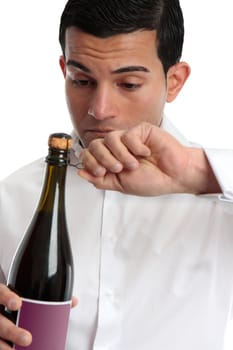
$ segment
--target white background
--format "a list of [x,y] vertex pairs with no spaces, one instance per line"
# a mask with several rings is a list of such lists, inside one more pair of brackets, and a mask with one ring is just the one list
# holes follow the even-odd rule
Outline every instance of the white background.
[[[17,0],[5,1],[0,2],[0,43],[1,47],[0,64],[0,86],[1,90],[0,101],[0,142],[1,156],[0,179],[25,164],[37,158],[45,155],[47,151],[47,138],[50,133],[58,131],[70,132],[72,128],[65,105],[63,79],[58,63],[60,52],[58,41],[58,29],[60,15],[65,4],[65,0],[42,0],[38,1],[26,0]],[[233,64],[232,37],[233,27],[231,5],[232,0],[181,0],[184,13],[186,33],[184,46],[183,59],[191,65],[192,73],[182,92],[176,101],[166,107],[167,113],[172,120],[190,140],[201,143],[206,147],[233,148],[232,125],[232,96],[233,92],[231,84],[233,80],[232,62]],[[233,341],[229,339],[227,343],[229,350],[233,348]]]
[[[58,131],[70,132],[72,128],[65,102],[63,78],[58,63],[60,52],[58,41],[58,29],[60,16],[66,1],[62,0],[50,1],[13,0],[0,2],[0,42],[1,46],[0,65],[1,69],[0,78],[1,93],[0,98],[0,141],[1,157],[0,180],[19,167],[47,153],[47,138],[50,133]],[[186,30],[183,59],[191,65],[192,73],[183,90],[175,102],[167,105],[166,111],[170,118],[190,140],[200,143],[206,147],[233,148],[232,125],[232,94],[231,83],[233,79],[232,62],[233,62],[232,39],[233,24],[232,23],[231,0],[195,0],[181,0],[184,13]]]

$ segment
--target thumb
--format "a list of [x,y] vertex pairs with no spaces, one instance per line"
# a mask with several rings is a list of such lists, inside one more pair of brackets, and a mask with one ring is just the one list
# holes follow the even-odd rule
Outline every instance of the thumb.
[[78,298],[75,296],[72,297],[71,307],[73,308],[77,306],[78,304]]

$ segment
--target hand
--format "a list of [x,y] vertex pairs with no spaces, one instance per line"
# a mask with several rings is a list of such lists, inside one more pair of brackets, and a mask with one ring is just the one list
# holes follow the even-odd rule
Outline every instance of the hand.
[[78,301],[77,297],[73,296],[72,298],[72,302],[71,307],[73,308],[77,306],[78,302]]
[[79,157],[83,164],[84,168],[78,172],[79,175],[100,189],[116,190],[124,193],[147,196],[174,193],[193,193],[197,194],[204,193],[219,192],[220,188],[211,169],[203,150],[199,148],[186,147],[181,144],[170,134],[156,126],[148,123],[142,123],[129,130],[114,131],[107,134],[104,138],[93,140],[86,149],[85,148]]
[[[27,346],[31,344],[32,338],[31,334],[27,331],[23,329],[18,327],[12,322],[2,314],[0,314],[0,350],[12,350],[12,347],[6,343],[11,342],[20,346]],[[6,307],[12,311],[18,311],[21,306],[22,302],[20,297],[4,285],[0,283],[0,304]]]
[[[10,342],[16,344],[20,346],[29,346],[32,341],[32,337],[31,333],[23,329],[18,327],[12,322],[2,314],[0,312],[0,350],[12,350],[12,347],[6,343]],[[0,305],[1,305],[12,311],[16,311],[20,309],[22,302],[20,297],[4,285],[0,283]],[[72,297],[72,307],[75,307],[77,305],[78,301],[76,297]]]

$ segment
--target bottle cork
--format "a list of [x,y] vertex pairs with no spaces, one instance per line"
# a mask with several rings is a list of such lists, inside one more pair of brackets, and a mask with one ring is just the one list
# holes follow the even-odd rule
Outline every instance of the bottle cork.
[[48,141],[48,146],[51,148],[65,150],[70,150],[72,146],[72,139],[70,135],[69,134],[61,133],[54,133],[50,135]]

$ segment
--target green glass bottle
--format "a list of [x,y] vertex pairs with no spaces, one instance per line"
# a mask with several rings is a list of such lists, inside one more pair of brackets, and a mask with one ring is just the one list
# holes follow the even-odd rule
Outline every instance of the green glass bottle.
[[[17,250],[11,266],[8,278],[8,286],[23,298],[23,305],[19,312],[15,313],[16,318],[15,321],[17,325],[30,331],[33,337],[32,344],[26,349],[31,350],[64,350],[66,338],[73,286],[73,260],[66,220],[65,207],[65,183],[67,167],[69,163],[69,156],[71,145],[71,136],[63,133],[56,133],[49,136],[49,150],[46,159],[47,165],[42,192],[39,203],[32,220]],[[26,348],[15,346],[19,350]]]

